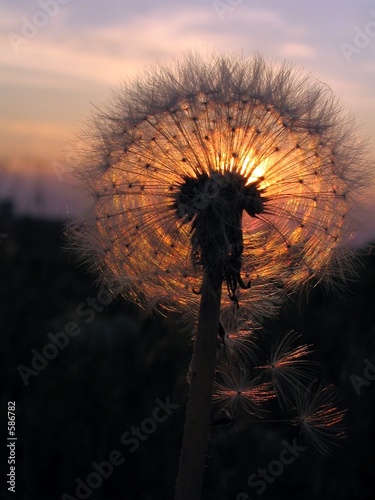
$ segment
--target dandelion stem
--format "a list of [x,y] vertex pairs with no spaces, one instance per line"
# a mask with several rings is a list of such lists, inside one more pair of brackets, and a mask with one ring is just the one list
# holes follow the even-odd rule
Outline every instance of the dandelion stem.
[[180,466],[176,486],[175,500],[200,500],[206,454],[212,399],[212,392],[215,373],[217,341],[218,334],[221,296],[221,283],[214,282],[218,280],[211,279],[210,272],[206,269],[204,274],[201,292],[201,298],[198,321],[197,331],[191,367],[190,389],[189,393],[182,448],[180,458]]

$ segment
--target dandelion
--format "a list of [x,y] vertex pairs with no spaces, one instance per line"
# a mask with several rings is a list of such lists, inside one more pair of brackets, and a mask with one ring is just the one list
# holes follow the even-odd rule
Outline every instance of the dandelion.
[[174,68],[161,67],[123,88],[110,109],[97,115],[87,131],[87,150],[82,159],[83,168],[79,172],[94,201],[92,217],[78,223],[73,229],[78,247],[102,272],[109,287],[121,287],[128,297],[149,308],[158,305],[170,309],[197,308],[204,270],[208,268],[216,283],[224,281],[223,307],[237,300],[254,311],[261,302],[260,309],[267,312],[264,282],[276,281],[286,289],[292,289],[318,276],[330,274],[330,263],[335,257],[335,249],[349,237],[348,210],[353,192],[358,188],[363,162],[361,146],[352,131],[352,123],[340,111],[328,88],[310,80],[288,66],[276,67],[266,64],[259,56],[249,61],[227,57],[217,57],[205,62],[197,56],[190,56]]
[[317,279],[334,278],[331,263],[337,261],[336,249],[348,241],[351,232],[349,219],[352,196],[361,184],[363,164],[362,146],[354,134],[351,121],[344,116],[329,89],[288,66],[269,65],[259,56],[249,60],[234,57],[216,56],[206,60],[197,55],[190,55],[172,67],[160,66],[123,87],[107,110],[96,115],[86,134],[87,150],[83,152],[81,177],[93,199],[91,215],[71,226],[75,245],[101,274],[109,288],[119,291],[147,309],[188,310],[198,322],[191,372],[190,390],[176,498],[198,499],[203,471],[216,359],[217,337],[220,330],[220,316],[237,315],[237,310],[247,311],[251,322],[274,313],[282,293],[288,293]]

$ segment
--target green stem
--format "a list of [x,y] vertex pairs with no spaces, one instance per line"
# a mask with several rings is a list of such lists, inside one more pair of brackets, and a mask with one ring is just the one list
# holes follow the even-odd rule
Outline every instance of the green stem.
[[205,270],[203,280],[196,338],[191,366],[190,386],[179,470],[176,486],[175,500],[200,500],[204,471],[211,410],[213,385],[215,374],[217,342],[218,337],[221,295],[221,283],[214,285],[207,270]]

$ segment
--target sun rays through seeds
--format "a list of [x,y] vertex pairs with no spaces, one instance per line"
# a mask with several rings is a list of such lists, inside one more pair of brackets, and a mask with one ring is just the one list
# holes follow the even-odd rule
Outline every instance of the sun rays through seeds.
[[107,284],[149,309],[156,306],[172,309],[196,311],[200,298],[192,292],[200,290],[204,268],[210,267],[218,278],[224,280],[223,309],[234,301],[253,310],[262,309],[266,317],[276,296],[275,283],[286,292],[306,285],[312,278],[333,280],[349,259],[332,271],[331,262],[337,262],[336,251],[350,236],[350,207],[353,195],[361,184],[363,171],[362,145],[357,139],[351,122],[340,110],[337,102],[326,87],[287,65],[275,66],[268,64],[259,56],[249,60],[233,57],[220,56],[204,59],[197,55],[189,55],[173,67],[160,66],[122,87],[111,106],[96,115],[86,132],[86,150],[82,151],[82,168],[79,173],[93,198],[92,216],[74,224],[71,231],[76,246],[96,266],[100,268]]

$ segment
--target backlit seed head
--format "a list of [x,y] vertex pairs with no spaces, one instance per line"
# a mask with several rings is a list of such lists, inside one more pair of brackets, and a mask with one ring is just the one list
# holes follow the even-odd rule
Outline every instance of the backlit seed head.
[[362,146],[356,137],[351,123],[342,113],[327,87],[306,77],[289,66],[268,65],[260,56],[248,60],[220,55],[206,60],[197,55],[189,55],[172,67],[160,66],[122,87],[112,105],[105,111],[96,115],[86,131],[87,149],[82,155],[81,177],[93,200],[90,216],[72,225],[72,234],[76,245],[102,274],[109,287],[119,287],[127,296],[149,308],[160,305],[168,309],[184,308],[195,312],[204,269],[209,268],[214,280],[224,282],[223,309],[239,303],[250,310],[270,315],[280,290],[289,291],[309,283],[312,278],[335,277],[330,264],[336,257],[336,250],[350,238],[349,211],[353,195],[362,184],[364,162]]

